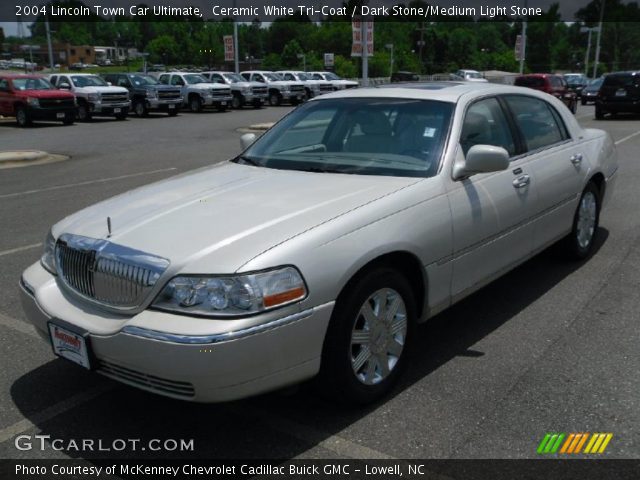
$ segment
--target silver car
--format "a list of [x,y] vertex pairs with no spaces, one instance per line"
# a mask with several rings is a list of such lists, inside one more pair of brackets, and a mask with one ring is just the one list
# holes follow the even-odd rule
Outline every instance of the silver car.
[[58,355],[121,382],[174,398],[203,402],[226,401],[267,391],[315,377],[323,393],[354,403],[370,402],[384,395],[401,375],[416,326],[559,240],[570,257],[583,260],[591,254],[601,209],[612,193],[617,165],[614,143],[602,130],[583,129],[558,99],[533,90],[499,85],[448,82],[407,87],[349,90],[321,96],[294,110],[261,137],[243,136],[244,152],[232,160],[140,188],[70,215],[51,228],[41,260],[24,271],[21,282],[25,313]]

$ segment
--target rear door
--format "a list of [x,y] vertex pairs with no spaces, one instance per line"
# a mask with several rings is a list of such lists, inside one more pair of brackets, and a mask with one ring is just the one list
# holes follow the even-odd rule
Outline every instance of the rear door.
[[571,138],[561,116],[552,104],[542,99],[525,95],[507,95],[503,97],[521,136],[526,150],[520,157],[526,159],[532,180],[536,185],[538,195],[535,203],[534,250],[542,248],[565,234],[570,230],[584,175],[584,165],[588,165],[582,145]]

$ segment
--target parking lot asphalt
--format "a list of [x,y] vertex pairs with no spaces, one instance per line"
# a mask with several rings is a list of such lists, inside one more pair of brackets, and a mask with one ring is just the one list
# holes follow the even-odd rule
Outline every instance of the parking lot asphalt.
[[148,119],[102,120],[67,127],[52,125],[20,130],[11,123],[0,123],[0,149],[35,149],[71,156],[70,161],[0,171],[0,359],[0,458],[156,458],[157,452],[139,451],[82,453],[15,449],[14,438],[20,434],[44,434],[65,440],[89,438],[106,442],[121,438],[195,439],[195,452],[163,452],[162,458],[533,458],[545,432],[613,432],[613,438],[604,455],[608,458],[640,458],[640,313],[640,161],[640,117],[623,117],[602,121],[593,121],[593,107],[580,106],[577,115],[583,126],[607,129],[618,143],[620,171],[615,193],[602,215],[596,254],[585,263],[566,263],[548,250],[420,327],[418,343],[406,375],[390,397],[364,409],[345,409],[319,398],[306,386],[227,404],[202,405],[170,400],[124,386],[55,358],[50,349],[26,323],[18,300],[18,282],[21,271],[40,257],[42,239],[52,223],[83,207],[138,186],[226,159],[239,152],[238,127],[276,120],[290,110],[286,107],[216,113],[183,114],[173,119],[160,114]]

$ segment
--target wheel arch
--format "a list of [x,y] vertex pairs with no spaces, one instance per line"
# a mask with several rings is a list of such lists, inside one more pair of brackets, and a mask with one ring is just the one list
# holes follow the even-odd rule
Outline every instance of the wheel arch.
[[343,285],[336,299],[336,303],[367,273],[372,270],[379,267],[389,267],[399,272],[409,281],[416,300],[417,318],[420,319],[426,311],[427,299],[427,289],[428,281],[427,274],[422,264],[416,255],[406,250],[396,250],[381,254],[361,264]]
[[605,177],[602,172],[597,172],[591,176],[588,183],[593,183],[597,187],[601,201],[605,196],[606,182]]

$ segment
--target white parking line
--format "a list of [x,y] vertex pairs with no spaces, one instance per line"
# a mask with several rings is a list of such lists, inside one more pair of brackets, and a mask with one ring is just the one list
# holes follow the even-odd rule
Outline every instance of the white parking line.
[[22,333],[38,338],[40,338],[35,329],[31,324],[11,318],[0,313],[0,325]]
[[148,171],[114,177],[105,178],[94,180],[70,184],[60,185],[45,188],[12,193],[8,194],[0,195],[0,198],[8,198],[55,190],[80,186],[91,185],[91,184],[102,183],[140,176],[160,173],[177,170],[176,166],[170,168]]
[[27,250],[39,247],[43,246],[42,245],[42,243],[35,243],[37,244],[33,244],[15,248],[3,251],[0,251],[0,257]]
[[7,427],[0,430],[0,444],[41,424],[47,422],[64,413],[94,398],[115,388],[114,384],[106,383],[91,389],[74,395],[69,398],[55,404],[35,414],[30,416],[30,419],[25,418]]
[[638,131],[634,133],[622,138],[622,139],[616,141],[614,145],[618,145],[626,141],[639,135],[640,135],[640,131]]

